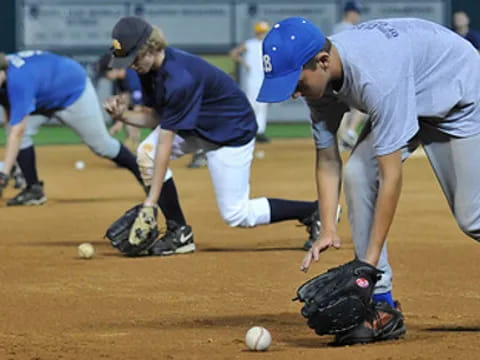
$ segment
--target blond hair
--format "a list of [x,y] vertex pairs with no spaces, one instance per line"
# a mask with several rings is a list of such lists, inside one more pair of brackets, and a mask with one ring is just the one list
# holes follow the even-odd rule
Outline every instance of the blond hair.
[[166,48],[168,44],[166,38],[163,33],[159,27],[154,26],[151,34],[144,44],[139,48],[138,55],[142,56],[149,52],[153,52],[160,51]]
[[8,66],[8,61],[6,56],[5,53],[1,52],[0,53],[0,71],[5,70],[7,70]]

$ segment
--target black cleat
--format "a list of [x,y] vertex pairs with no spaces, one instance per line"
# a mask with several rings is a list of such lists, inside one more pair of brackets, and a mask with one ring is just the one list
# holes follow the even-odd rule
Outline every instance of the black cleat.
[[29,185],[13,198],[7,201],[7,206],[11,206],[40,205],[44,204],[47,200],[43,190],[43,182],[39,182],[35,184]]
[[[321,228],[321,226],[318,209],[316,209],[311,215],[304,219],[300,221],[300,222],[307,227],[307,232],[309,233],[309,237],[307,241],[303,244],[303,249],[307,251],[311,248],[314,242],[319,239]],[[342,209],[340,205],[338,205],[337,210],[336,219],[337,223],[339,222],[342,214]]]
[[260,133],[256,135],[256,142],[259,143],[270,143],[271,141],[271,139],[263,133]]
[[191,162],[186,166],[189,168],[197,168],[206,167],[207,165],[207,157],[205,153],[206,152],[201,151],[203,152],[198,152],[193,155],[192,158]]
[[152,248],[149,249],[149,255],[164,256],[176,254],[183,254],[190,253],[195,251],[195,246],[192,228],[188,225],[178,225],[174,220],[167,220],[167,233],[155,243]]

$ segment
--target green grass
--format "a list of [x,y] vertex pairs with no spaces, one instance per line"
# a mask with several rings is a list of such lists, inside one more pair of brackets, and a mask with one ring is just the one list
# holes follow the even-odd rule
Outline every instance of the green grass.
[[[80,137],[73,132],[70,128],[61,126],[45,126],[40,128],[38,134],[34,136],[34,143],[37,145],[63,145],[78,144],[82,143]],[[302,138],[311,136],[310,126],[308,123],[294,124],[282,124],[276,123],[267,125],[267,136],[274,138]],[[5,131],[2,127],[0,130],[0,145],[5,145]],[[142,138],[146,137],[150,131],[146,129],[142,129]],[[122,141],[124,138],[124,134],[119,134],[116,138]]]
[[202,58],[219,68],[223,70],[226,73],[232,76],[236,76],[236,67],[235,63],[229,56],[225,55],[202,55]]

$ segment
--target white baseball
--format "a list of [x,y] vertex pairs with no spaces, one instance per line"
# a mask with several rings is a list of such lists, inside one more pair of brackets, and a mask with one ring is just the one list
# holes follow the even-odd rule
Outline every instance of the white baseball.
[[259,150],[255,152],[255,157],[258,159],[263,159],[265,156],[265,152],[263,150]]
[[85,163],[83,161],[79,160],[80,161],[76,161],[75,164],[75,168],[78,170],[83,170],[85,167]]
[[271,335],[268,330],[260,326],[256,326],[249,329],[246,334],[245,341],[248,348],[253,351],[266,351],[270,345],[272,340]]
[[94,256],[95,250],[93,245],[89,243],[83,243],[78,246],[78,256],[81,258],[86,259],[90,259]]

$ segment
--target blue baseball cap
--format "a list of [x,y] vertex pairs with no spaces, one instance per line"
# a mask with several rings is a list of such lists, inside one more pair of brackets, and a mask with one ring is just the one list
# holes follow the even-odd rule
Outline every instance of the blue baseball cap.
[[324,47],[326,41],[326,37],[315,25],[305,18],[297,17],[290,17],[274,25],[263,41],[263,57],[264,79],[258,96],[256,101],[269,103],[276,102],[281,102],[290,98],[295,90],[302,71],[302,67]]

